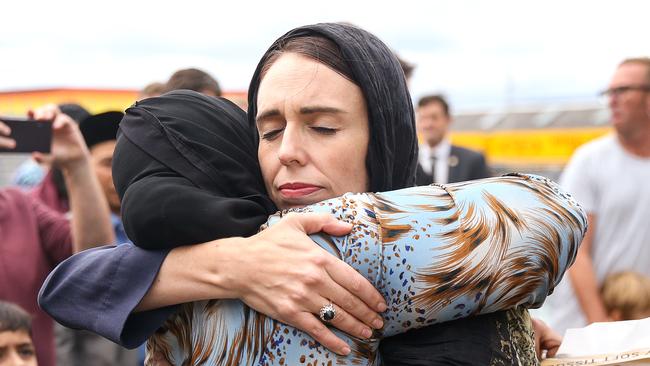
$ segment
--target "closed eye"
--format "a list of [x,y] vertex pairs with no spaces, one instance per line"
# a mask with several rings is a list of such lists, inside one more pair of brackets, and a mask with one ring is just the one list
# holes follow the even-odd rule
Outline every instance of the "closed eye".
[[339,129],[334,128],[318,126],[312,126],[311,129],[321,134],[327,135],[331,135],[335,134],[338,130]]
[[269,141],[274,139],[284,130],[282,129],[275,129],[263,133],[261,134],[261,138],[264,140],[269,140]]

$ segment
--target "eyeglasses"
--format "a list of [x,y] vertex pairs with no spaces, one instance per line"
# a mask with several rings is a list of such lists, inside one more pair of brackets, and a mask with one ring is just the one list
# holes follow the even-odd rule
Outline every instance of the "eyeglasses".
[[627,86],[621,86],[604,90],[599,93],[599,96],[604,97],[619,97],[624,94],[630,91],[637,90],[646,92],[650,92],[650,85],[629,85]]

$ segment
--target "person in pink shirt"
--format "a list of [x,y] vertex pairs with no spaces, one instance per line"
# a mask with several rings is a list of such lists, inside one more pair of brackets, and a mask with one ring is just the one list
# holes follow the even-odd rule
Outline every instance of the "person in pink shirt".
[[[33,152],[35,160],[51,159],[53,165],[61,168],[69,193],[72,220],[68,220],[64,215],[53,210],[31,195],[15,188],[0,188],[0,267],[0,299],[18,304],[33,316],[33,335],[39,366],[53,366],[55,362],[53,322],[37,305],[38,292],[45,278],[56,265],[74,253],[92,247],[113,242],[114,236],[110,221],[109,208],[90,163],[89,153],[77,126],[71,118],[52,105],[41,108],[32,113],[32,117],[39,120],[53,120],[52,156]],[[0,121],[0,148],[11,149],[15,147],[9,127]]]

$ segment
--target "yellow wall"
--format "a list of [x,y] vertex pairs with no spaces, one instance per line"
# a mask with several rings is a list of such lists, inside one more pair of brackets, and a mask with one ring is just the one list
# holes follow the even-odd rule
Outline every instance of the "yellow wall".
[[78,103],[92,113],[97,113],[112,110],[123,110],[130,106],[136,99],[138,91],[134,90],[105,90],[83,89],[53,89],[49,90],[40,90],[17,92],[4,92],[0,93],[0,113],[4,115],[24,115],[28,110],[45,104],[52,103],[58,104],[65,103]]
[[[452,133],[451,138],[455,144],[483,152],[492,165],[564,165],[578,146],[590,140],[608,133],[611,129],[602,127],[592,128],[587,128],[559,129],[520,130],[485,132],[481,131],[458,132]],[[49,89],[14,92],[0,92],[0,115],[24,115],[29,109],[48,103],[57,103],[76,102],[83,106],[92,113],[97,113],[109,110],[123,110],[130,106],[137,98],[138,90],[67,89]],[[246,92],[231,92],[224,95],[243,108],[246,108]]]
[[593,139],[607,134],[611,128],[601,127],[591,128],[556,129],[520,130],[485,132],[460,132],[452,133],[451,138],[454,143],[472,149],[483,152],[491,164],[500,165],[525,165],[529,164],[542,165],[564,165],[569,159],[577,147]]
[[[47,89],[45,90],[37,90],[10,92],[0,92],[0,115],[15,115],[20,116],[26,114],[28,110],[45,104],[51,103],[58,104],[71,102],[80,104],[91,113],[98,113],[111,110],[117,110],[122,111],[129,107],[136,99],[138,94],[138,90],[116,90],[94,89]],[[246,100],[246,92],[230,92],[223,95],[244,108]]]

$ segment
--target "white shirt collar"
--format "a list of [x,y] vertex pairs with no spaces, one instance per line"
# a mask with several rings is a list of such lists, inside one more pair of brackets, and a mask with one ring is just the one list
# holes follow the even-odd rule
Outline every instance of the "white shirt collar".
[[430,175],[431,169],[431,156],[435,156],[437,161],[442,162],[447,162],[449,158],[451,150],[451,141],[446,137],[441,140],[439,144],[434,147],[432,147],[425,143],[424,144],[420,144],[419,149],[418,159],[421,166],[426,173]]

